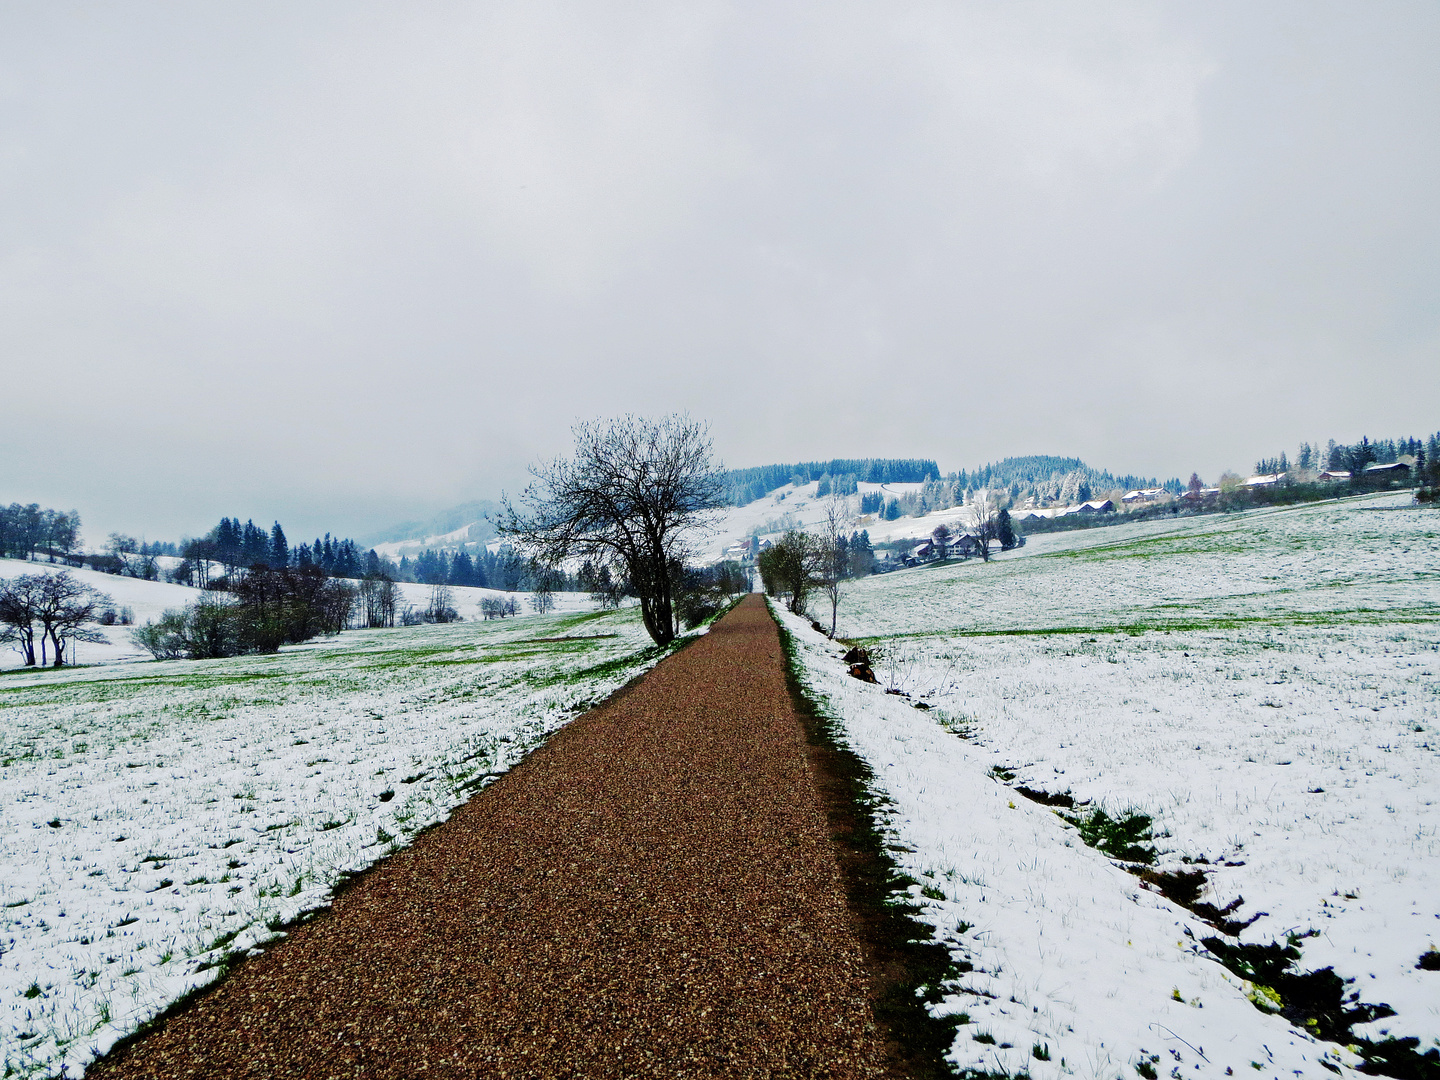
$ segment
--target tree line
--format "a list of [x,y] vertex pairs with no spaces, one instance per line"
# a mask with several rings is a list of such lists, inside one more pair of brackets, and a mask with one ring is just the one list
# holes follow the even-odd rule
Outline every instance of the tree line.
[[179,548],[181,563],[170,575],[173,581],[205,588],[211,587],[214,563],[221,566],[227,579],[257,567],[272,569],[317,569],[322,576],[334,578],[396,577],[396,566],[373,550],[365,551],[353,540],[333,537],[329,533],[293,547],[278,520],[267,530],[248,520],[242,525],[239,518],[225,517],[203,537],[183,541]]
[[1371,441],[1367,436],[1352,445],[1340,444],[1331,438],[1323,448],[1317,443],[1302,442],[1293,463],[1283,451],[1278,457],[1260,459],[1255,464],[1255,473],[1262,475],[1340,471],[1349,472],[1353,477],[1362,474],[1367,467],[1376,464],[1392,464],[1408,457],[1417,475],[1430,473],[1440,460],[1440,431],[1424,439],[1412,436]]

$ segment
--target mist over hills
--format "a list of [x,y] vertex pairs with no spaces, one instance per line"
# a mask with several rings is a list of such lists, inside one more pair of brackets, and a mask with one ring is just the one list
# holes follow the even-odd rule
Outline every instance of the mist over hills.
[[363,545],[369,547],[381,544],[421,540],[448,535],[468,526],[469,530],[465,540],[472,543],[487,541],[496,535],[493,519],[500,505],[492,500],[482,499],[469,501],[443,511],[427,519],[406,521],[370,534],[360,539]]
[[[944,474],[934,459],[838,458],[821,461],[783,463],[726,470],[722,476],[727,499],[733,506],[745,506],[786,485],[828,478],[870,484],[913,484],[945,480],[962,488],[1007,488],[1015,495],[1032,494],[1053,499],[1082,482],[1092,491],[1162,486],[1158,479],[1131,474],[1117,474],[1088,466],[1080,458],[1049,455],[1012,456],[970,469]],[[500,505],[491,499],[468,501],[426,519],[405,521],[360,538],[363,546],[429,543],[437,547],[460,547],[484,544],[497,535],[493,522]],[[1165,486],[1180,490],[1180,480],[1165,481]]]

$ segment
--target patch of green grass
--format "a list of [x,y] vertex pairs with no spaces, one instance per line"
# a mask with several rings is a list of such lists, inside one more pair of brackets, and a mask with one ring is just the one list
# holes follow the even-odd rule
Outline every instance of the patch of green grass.
[[1061,815],[1076,827],[1084,842],[1114,859],[1134,863],[1153,864],[1158,856],[1153,843],[1153,817],[1137,810],[1124,811],[1113,817],[1100,806],[1089,810]]

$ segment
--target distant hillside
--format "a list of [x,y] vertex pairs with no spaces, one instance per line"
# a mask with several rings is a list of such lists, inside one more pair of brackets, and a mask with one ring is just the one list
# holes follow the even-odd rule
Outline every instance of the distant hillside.
[[466,540],[471,543],[483,542],[496,536],[495,529],[490,519],[498,509],[498,504],[490,500],[477,500],[468,502],[442,512],[429,519],[404,522],[366,537],[361,542],[366,548],[388,543],[418,541],[453,533],[464,527],[470,526]]
[[851,476],[860,483],[919,483],[939,476],[938,466],[932,459],[872,459],[833,459],[829,461],[792,464],[780,464],[733,470],[724,474],[729,501],[736,506],[742,506],[761,498],[769,492],[794,481],[798,476],[804,484],[827,475],[833,478]]
[[[827,476],[833,479],[851,478],[862,484],[916,484],[943,480],[960,491],[973,488],[1009,488],[1016,493],[1033,494],[1045,500],[1071,496],[1081,484],[1089,491],[1162,486],[1156,479],[1129,474],[1118,475],[1092,468],[1076,457],[1034,455],[1008,458],[972,469],[943,475],[933,459],[844,458],[733,469],[723,473],[727,501],[737,507],[748,505],[797,480],[806,484]],[[484,543],[497,535],[491,520],[500,507],[492,500],[476,500],[453,507],[428,519],[404,522],[361,539],[361,547],[389,546],[451,548]],[[469,526],[466,535],[450,540],[438,540]],[[1176,480],[1167,482],[1178,493],[1181,483]]]
[[1068,477],[1072,484],[1082,480],[1092,491],[1168,487],[1177,493],[1182,489],[1178,478],[1163,484],[1155,478],[1131,474],[1117,475],[1090,467],[1078,458],[1047,455],[1034,455],[1008,458],[953,475],[964,488],[1016,488],[1045,496],[1052,487],[1055,492],[1048,497],[1056,497]]

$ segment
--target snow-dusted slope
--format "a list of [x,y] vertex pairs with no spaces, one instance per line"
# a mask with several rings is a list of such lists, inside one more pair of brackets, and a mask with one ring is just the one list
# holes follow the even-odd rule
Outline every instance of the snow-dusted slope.
[[262,656],[9,673],[0,679],[0,1075],[77,1077],[87,1061],[189,989],[215,979],[226,957],[274,937],[282,922],[326,902],[339,875],[366,866],[435,821],[525,756],[546,734],[657,661],[635,611],[359,631]]
[[[816,529],[824,517],[826,499],[817,496],[818,480],[798,487],[785,486],[746,506],[728,508],[716,518],[713,529],[705,538],[700,553],[702,559],[718,560],[727,547],[756,535],[773,539],[788,528]],[[918,491],[924,486],[918,483],[872,484],[861,483],[857,495],[848,497],[848,504],[855,521],[854,528],[868,530],[872,541],[913,536],[926,536],[943,520],[952,525],[966,513],[959,507],[920,519],[906,518],[887,523],[874,515],[862,517],[858,514],[859,494],[881,492],[887,499]]]
[[[1389,1005],[1398,1015],[1355,1028],[1359,1037],[1415,1036],[1424,1048],[1440,1044],[1440,974],[1416,967],[1421,954],[1440,946],[1440,562],[1440,513],[1409,507],[1407,495],[1046,537],[1018,558],[907,571],[854,583],[840,610],[841,631],[879,648],[878,687],[848,678],[836,647],[790,616],[807,681],[895,803],[889,821],[918,902],[972,972],[950,988],[942,1009],[969,1015],[952,1050],[957,1065],[1012,1074],[1129,1076],[1153,1054],[1175,1076],[1324,1076],[1328,1065],[1359,1060],[1250,1005],[1267,996],[1223,969],[1198,943],[1217,931],[1150,891],[1079,840],[1079,832],[997,779],[1105,807],[1114,815],[1134,808],[1154,817],[1161,869],[1206,869],[1205,900],[1253,922],[1240,938],[1247,943],[1299,940],[1302,970],[1333,966],[1363,1002]],[[926,712],[885,691],[887,683],[932,706]]]

